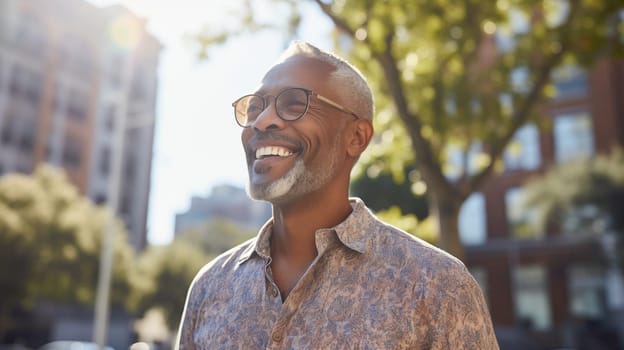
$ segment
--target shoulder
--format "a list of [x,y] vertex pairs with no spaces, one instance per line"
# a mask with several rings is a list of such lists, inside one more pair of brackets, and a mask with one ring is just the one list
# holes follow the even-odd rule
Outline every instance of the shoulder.
[[377,220],[378,224],[375,234],[373,250],[378,257],[376,266],[385,266],[410,285],[411,295],[405,301],[408,305],[412,305],[415,312],[415,319],[425,318],[425,323],[428,323],[433,334],[437,334],[435,342],[440,342],[439,346],[433,346],[433,348],[472,348],[472,344],[481,344],[474,348],[487,349],[497,348],[489,313],[480,287],[462,262],[450,254],[393,226]]
[[426,271],[435,270],[449,270],[458,272],[462,272],[466,270],[464,264],[457,258],[445,251],[427,242],[375,217],[373,232],[370,232],[371,241],[370,245],[374,253],[386,257],[390,255],[401,257],[402,264],[408,264],[418,266],[418,269]]
[[254,238],[232,248],[218,256],[201,268],[192,281],[188,290],[185,307],[184,307],[180,332],[180,348],[195,348],[189,342],[193,336],[192,333],[201,316],[202,311],[207,303],[212,303],[220,299],[229,298],[233,293],[232,283],[235,283],[236,279],[235,275],[239,266],[244,266],[245,257],[250,256],[254,251],[256,238]]
[[433,245],[398,228],[376,218],[374,226],[368,234],[370,238],[368,244],[370,268],[388,272],[393,271],[392,275],[400,279],[411,286],[414,297],[442,298],[446,295],[451,295],[461,289],[467,289],[474,292],[479,290],[474,279],[462,261],[452,255]]

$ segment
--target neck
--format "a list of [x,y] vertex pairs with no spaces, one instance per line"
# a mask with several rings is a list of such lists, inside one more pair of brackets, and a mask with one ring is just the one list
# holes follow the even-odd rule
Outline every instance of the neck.
[[272,253],[283,254],[290,256],[299,256],[313,259],[317,254],[315,240],[315,232],[320,229],[333,227],[345,220],[352,210],[348,197],[347,191],[328,190],[309,194],[294,201],[287,203],[273,205],[273,232],[271,242]]

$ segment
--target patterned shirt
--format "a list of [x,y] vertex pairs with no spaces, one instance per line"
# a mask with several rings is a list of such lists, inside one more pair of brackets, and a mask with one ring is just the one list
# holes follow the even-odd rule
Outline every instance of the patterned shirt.
[[376,349],[498,349],[490,317],[480,288],[460,261],[435,247],[377,219],[359,199],[351,198],[353,210],[345,221],[332,228],[318,230],[315,235],[318,255],[283,302],[271,273],[270,240],[272,221],[266,224],[255,238],[226,252],[202,268],[191,285],[181,323],[178,344],[180,350],[219,349]]

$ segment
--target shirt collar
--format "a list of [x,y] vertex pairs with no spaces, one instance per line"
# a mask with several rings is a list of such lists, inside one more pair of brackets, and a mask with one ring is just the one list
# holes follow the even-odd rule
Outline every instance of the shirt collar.
[[239,258],[239,265],[250,259],[254,254],[254,253],[266,259],[270,258],[270,248],[269,244],[272,231],[273,220],[269,219],[263,226],[259,231],[257,235],[255,240],[250,243],[242,253]]
[[360,253],[364,253],[366,249],[367,243],[370,238],[366,230],[374,219],[373,214],[368,209],[360,198],[352,197],[350,199],[350,203],[353,209],[352,213],[342,222],[333,228],[339,240],[347,247]]
[[[370,238],[366,230],[374,220],[374,216],[365,205],[361,198],[353,197],[349,199],[353,210],[349,216],[342,222],[332,228],[322,229],[317,232],[328,230],[334,231],[342,244],[351,249],[360,253],[364,253],[366,249],[367,243]],[[242,253],[239,259],[239,265],[248,260],[255,254],[266,259],[270,259],[270,238],[272,231],[273,220],[271,219],[265,223],[259,231],[255,241],[250,244]]]

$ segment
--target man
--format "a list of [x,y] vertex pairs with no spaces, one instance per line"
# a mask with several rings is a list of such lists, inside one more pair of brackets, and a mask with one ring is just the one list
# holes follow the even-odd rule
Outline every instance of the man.
[[265,76],[259,89],[254,94],[244,96],[233,103],[237,123],[242,126],[242,142],[246,155],[249,175],[248,192],[255,199],[272,202],[273,217],[260,231],[257,237],[221,255],[204,267],[195,278],[190,288],[179,334],[179,349],[498,349],[488,311],[479,287],[461,262],[440,250],[377,219],[360,199],[347,197],[351,170],[373,135],[373,102],[370,88],[360,73],[345,61],[307,43],[295,42]]

